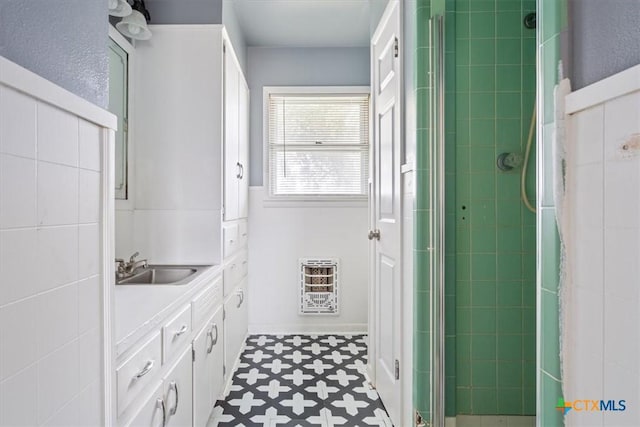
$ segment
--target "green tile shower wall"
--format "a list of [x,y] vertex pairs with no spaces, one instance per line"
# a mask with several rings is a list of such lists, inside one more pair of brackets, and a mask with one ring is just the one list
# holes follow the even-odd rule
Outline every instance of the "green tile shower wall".
[[431,0],[416,0],[416,62],[416,112],[417,116],[416,155],[416,207],[414,213],[415,234],[414,245],[414,317],[413,364],[413,397],[414,407],[425,419],[429,420],[431,415],[430,374],[430,337],[431,326],[429,322],[430,315],[429,306],[430,297],[429,292],[430,256],[428,249],[429,235],[429,190],[430,186],[429,165],[429,99],[430,95],[429,66],[430,51],[429,40],[429,21],[431,14]]
[[[447,250],[447,309],[455,311],[455,326],[447,328],[447,365],[456,367],[447,371],[446,416],[460,414],[491,415],[496,414],[535,415],[535,385],[536,365],[535,343],[536,269],[535,216],[524,208],[519,194],[520,171],[499,172],[495,165],[497,155],[503,152],[524,153],[535,96],[535,31],[527,29],[522,24],[524,15],[535,10],[535,0],[457,0],[447,11],[448,34],[456,42],[447,44],[447,53],[453,60],[448,64],[447,105],[455,105],[455,120],[448,126],[447,143],[453,161],[447,163],[447,233],[454,235]],[[529,163],[528,193],[535,194],[535,157]]]
[[539,369],[537,373],[538,403],[537,411],[540,425],[555,427],[564,425],[563,415],[554,408],[558,398],[562,396],[562,385],[559,349],[559,272],[560,256],[558,235],[555,217],[555,205],[553,199],[552,170],[551,157],[542,154],[551,152],[552,142],[551,136],[554,123],[554,108],[553,91],[559,79],[560,41],[562,33],[567,31],[567,0],[539,0],[537,10],[538,18],[538,43],[540,79],[539,97],[541,117],[539,121],[543,126],[543,132],[539,141],[538,152],[541,160],[538,170],[540,177],[539,193],[541,201],[538,222],[539,233],[538,238],[541,255],[538,267],[540,273],[538,278],[539,300],[538,323],[540,334],[539,346],[537,350],[539,365]]

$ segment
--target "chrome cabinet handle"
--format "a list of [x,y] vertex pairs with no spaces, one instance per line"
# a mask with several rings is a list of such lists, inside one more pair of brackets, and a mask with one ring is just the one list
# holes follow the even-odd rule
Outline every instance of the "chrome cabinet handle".
[[179,330],[175,332],[175,336],[178,337],[187,332],[188,328],[188,326],[186,325],[181,325],[183,326]]
[[156,410],[160,409],[162,412],[162,422],[161,426],[164,427],[166,426],[166,411],[165,404],[163,399],[158,398],[156,402]]
[[215,323],[213,323],[213,327],[212,330],[215,330],[215,339],[213,341],[213,345],[216,345],[219,337],[218,325]]
[[[213,347],[217,344],[218,336],[218,329],[217,324],[213,323],[211,328],[208,332],[207,335],[209,336],[210,340],[210,344],[208,348],[207,349],[207,354],[210,354],[213,349]],[[215,329],[215,337],[214,339],[213,333]]]
[[368,235],[368,239],[370,240],[377,239],[375,240],[380,240],[380,230],[369,230]]
[[244,165],[240,163],[240,175],[239,179],[243,179],[244,175]]
[[175,393],[175,403],[174,407],[169,410],[169,415],[172,416],[176,414],[178,408],[179,398],[179,393],[177,383],[174,381],[172,381],[169,386],[169,391],[168,395],[173,389]]
[[239,296],[239,301],[237,305],[237,308],[239,308],[242,304],[244,300],[244,292],[241,290],[239,290],[237,294],[238,298]]
[[152,369],[154,365],[154,360],[148,360],[142,370],[136,374],[135,378],[138,379],[144,376],[149,373]]
[[238,171],[236,175],[236,178],[241,179],[242,177],[242,165],[238,162],[237,161],[236,165],[238,169]]

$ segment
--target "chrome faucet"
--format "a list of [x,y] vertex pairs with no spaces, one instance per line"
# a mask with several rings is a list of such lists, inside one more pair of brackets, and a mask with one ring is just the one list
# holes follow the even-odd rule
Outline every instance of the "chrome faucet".
[[128,277],[132,276],[134,274],[135,270],[141,267],[146,269],[148,266],[148,261],[145,259],[136,261],[135,257],[139,256],[139,252],[135,252],[130,258],[131,259],[127,262],[120,258],[116,258],[115,261],[117,264],[116,276],[117,280],[121,280]]
[[141,268],[146,268],[148,267],[148,263],[146,259],[141,260],[137,261],[135,259],[138,255],[139,257],[139,252],[135,252],[130,258],[129,262],[125,265],[125,270],[130,274],[131,274],[138,268],[143,267]]

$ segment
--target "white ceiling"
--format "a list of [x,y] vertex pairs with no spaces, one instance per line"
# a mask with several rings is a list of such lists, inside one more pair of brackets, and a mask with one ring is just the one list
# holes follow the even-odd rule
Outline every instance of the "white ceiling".
[[344,47],[369,46],[371,21],[379,18],[387,0],[234,0],[233,3],[238,21],[243,31],[248,46],[280,47]]

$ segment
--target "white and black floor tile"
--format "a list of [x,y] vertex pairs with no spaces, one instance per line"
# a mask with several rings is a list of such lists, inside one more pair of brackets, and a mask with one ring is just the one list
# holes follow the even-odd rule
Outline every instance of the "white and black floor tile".
[[248,339],[228,395],[216,404],[208,427],[242,426],[246,427],[263,426],[320,426],[325,427],[344,426],[348,427],[371,426],[392,427],[391,421],[377,393],[369,384],[365,376],[367,354],[366,335],[251,335]]

